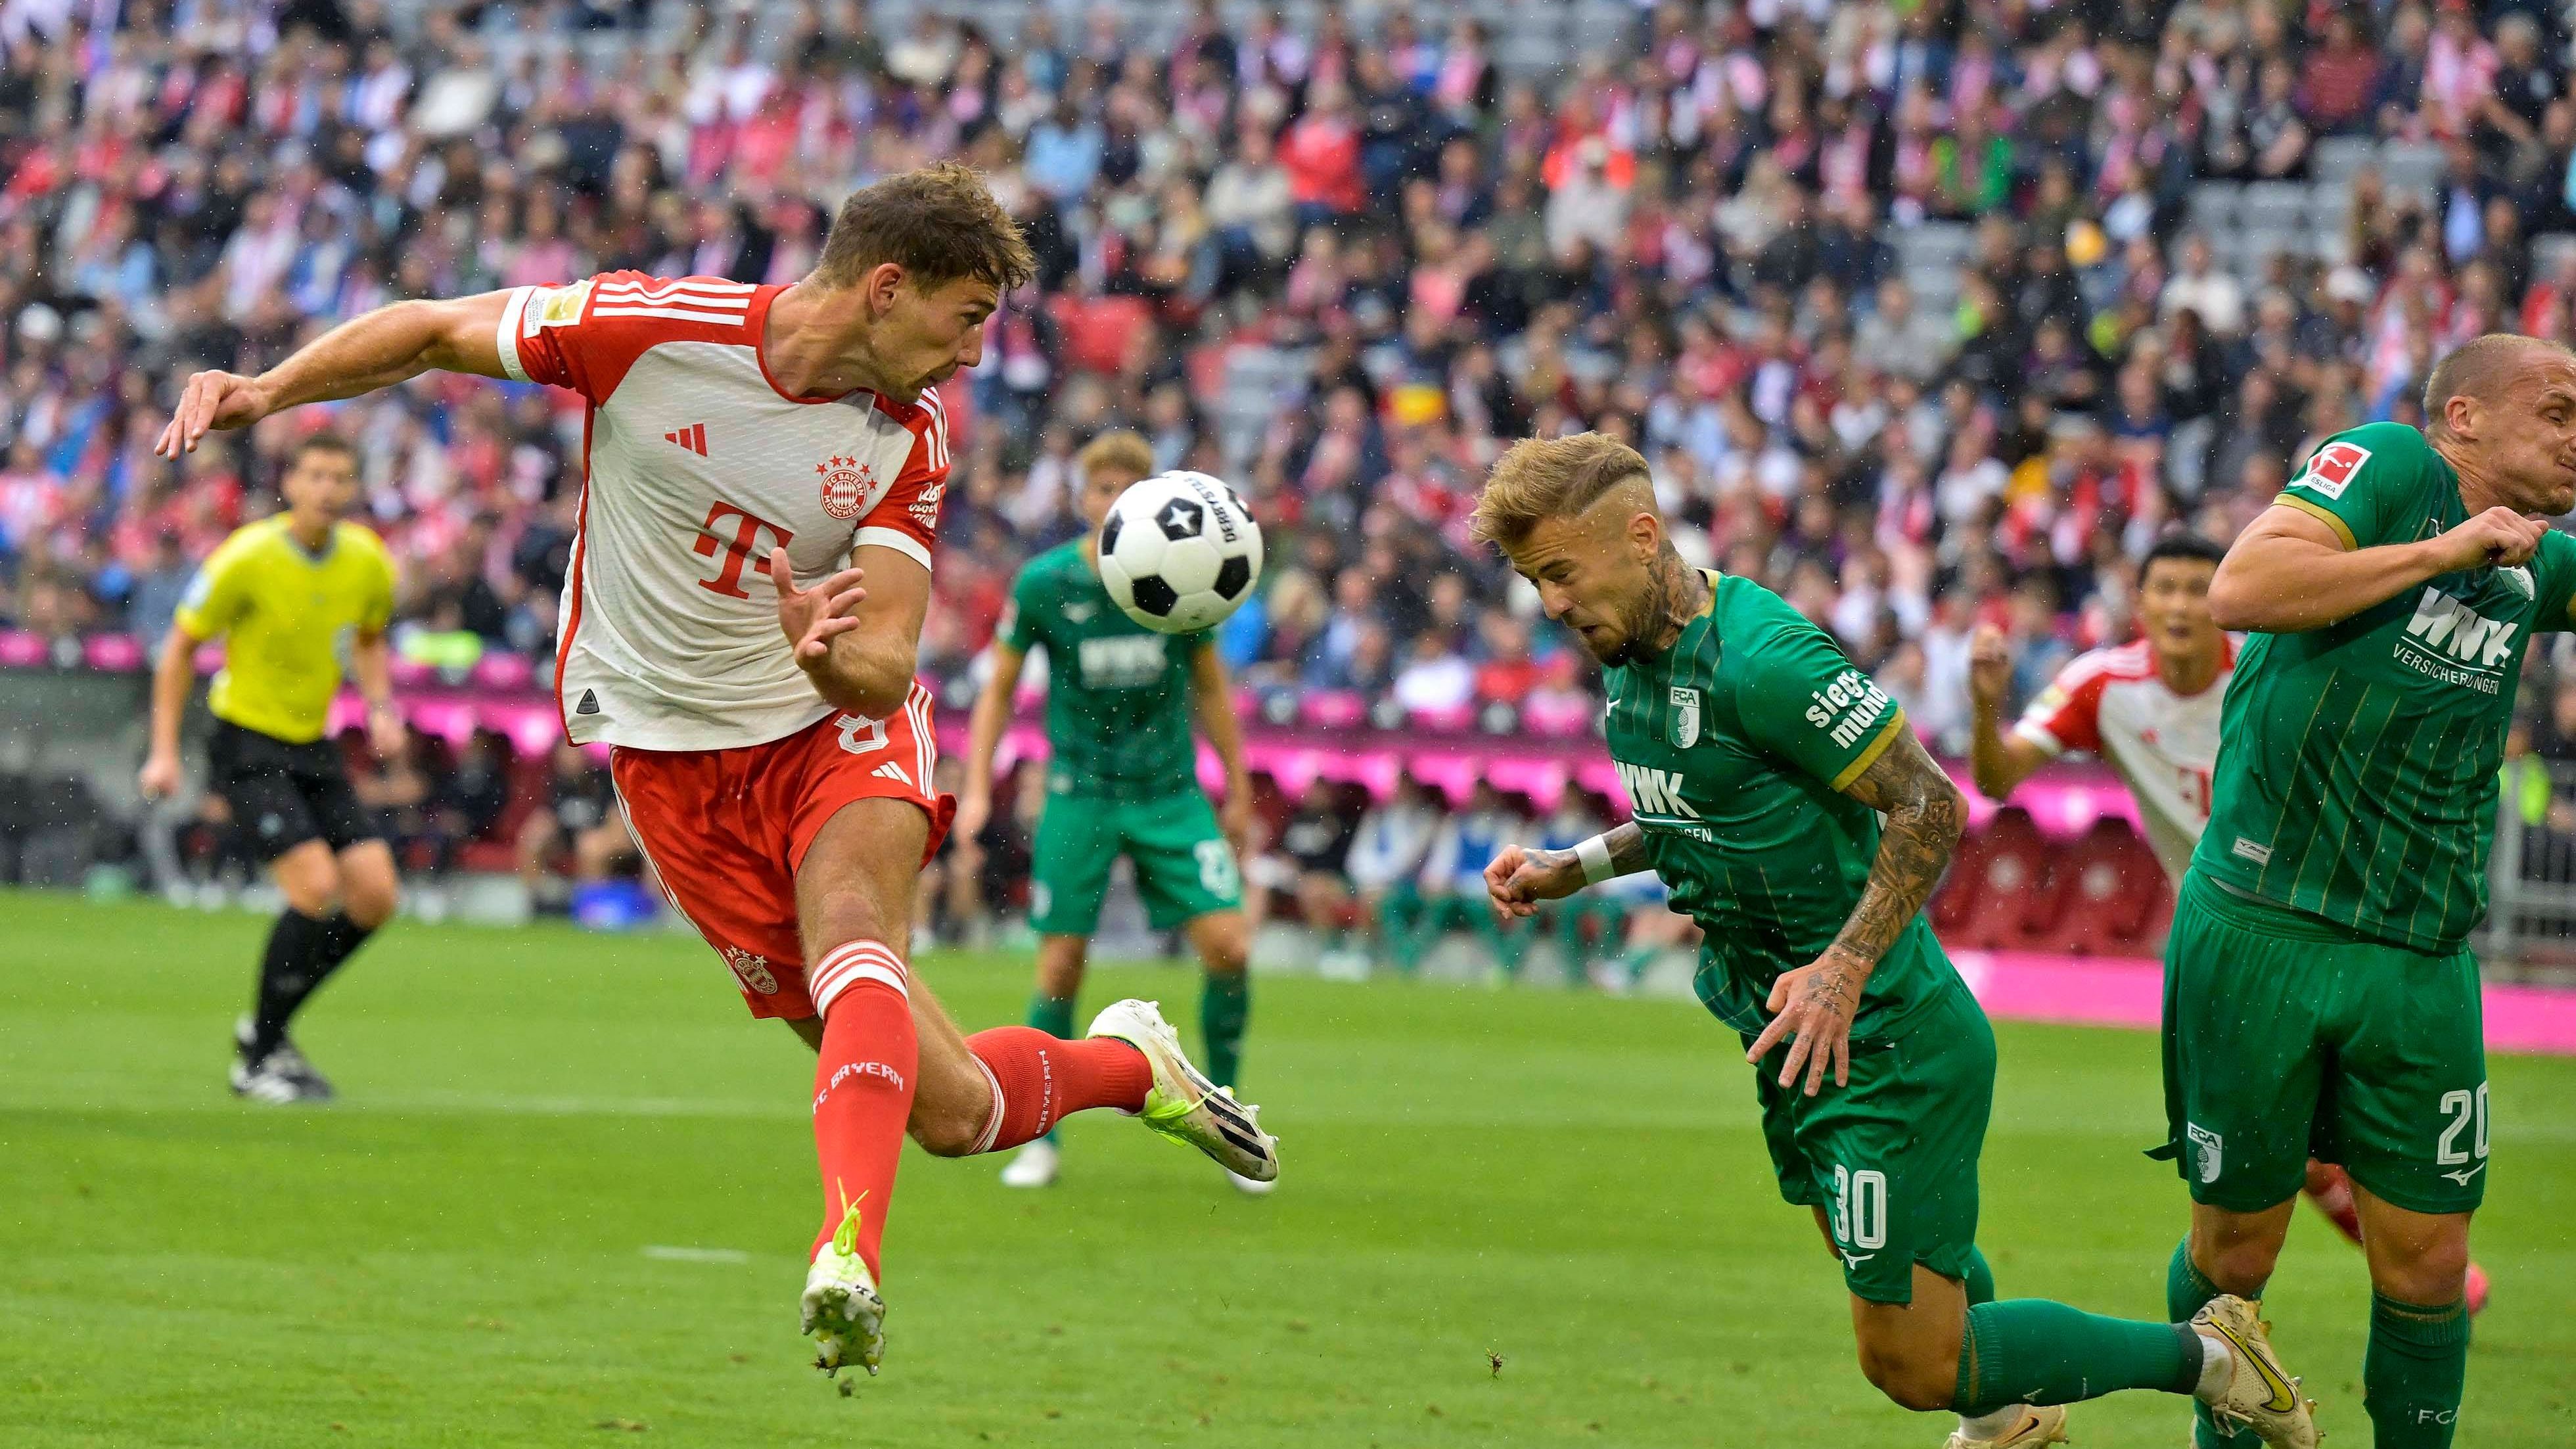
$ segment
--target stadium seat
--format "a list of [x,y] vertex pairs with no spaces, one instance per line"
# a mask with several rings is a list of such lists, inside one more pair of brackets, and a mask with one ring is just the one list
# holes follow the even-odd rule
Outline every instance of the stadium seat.
[[2025,920],[2034,907],[2033,897],[2044,892],[2048,884],[2050,847],[2026,809],[2008,805],[1997,812],[1981,835],[1972,901],[1960,910],[1958,923],[1944,938],[1949,944],[1971,949],[2020,949],[2026,942]]
[[2125,819],[2105,815],[2063,856],[2059,874],[2064,879],[2065,911],[2043,947],[2075,955],[2140,956],[2154,954],[2150,944],[2159,909],[2167,905],[2170,892],[2162,862]]

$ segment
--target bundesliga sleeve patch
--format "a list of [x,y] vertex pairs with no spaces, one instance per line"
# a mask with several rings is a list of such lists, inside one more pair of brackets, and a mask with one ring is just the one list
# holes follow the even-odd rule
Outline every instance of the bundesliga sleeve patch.
[[528,306],[525,313],[524,332],[526,336],[534,337],[540,328],[573,325],[580,321],[592,288],[590,279],[562,287],[541,290]]
[[2362,466],[2371,456],[2370,450],[2348,441],[2337,440],[2323,445],[2311,457],[2304,473],[2289,486],[2308,489],[2330,500],[2339,500]]

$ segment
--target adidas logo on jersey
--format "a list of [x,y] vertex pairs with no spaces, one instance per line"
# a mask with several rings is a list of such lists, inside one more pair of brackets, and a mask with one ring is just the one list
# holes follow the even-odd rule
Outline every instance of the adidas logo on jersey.
[[661,435],[665,441],[674,443],[687,450],[702,456],[709,456],[705,425],[700,423]]
[[910,775],[899,764],[889,761],[879,765],[872,773],[874,777],[890,779],[900,783],[909,788],[917,788]]

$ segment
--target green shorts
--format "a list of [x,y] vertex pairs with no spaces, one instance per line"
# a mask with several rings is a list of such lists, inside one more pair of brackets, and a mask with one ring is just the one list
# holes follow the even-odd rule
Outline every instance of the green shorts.
[[2475,958],[2466,948],[2436,956],[2362,938],[2312,916],[2229,894],[2195,872],[2184,879],[2166,952],[2163,1049],[2169,1140],[2152,1155],[2175,1159],[2195,1201],[2232,1211],[2255,1213],[2289,1200],[2299,1192],[2309,1156],[2340,1164],[2370,1193],[2409,1211],[2442,1214],[2472,1211],[2482,1201],[2489,1137],[2480,986]]
[[1200,916],[1242,907],[1242,884],[1237,862],[1206,796],[1194,789],[1152,800],[1118,800],[1069,794],[1049,796],[1034,838],[1030,926],[1040,934],[1089,936],[1095,930],[1115,859],[1123,853],[1131,860],[1152,927],[1165,930]]
[[1836,1087],[1829,1076],[1815,1097],[1805,1097],[1803,1079],[1788,1089],[1776,1084],[1788,1044],[1779,1046],[1754,1069],[1764,1134],[1785,1201],[1824,1210],[1850,1293],[1871,1302],[1910,1303],[1915,1263],[1954,1279],[1965,1279],[1975,1253],[1979,1162],[1991,1108],[1996,1062],[1995,1040],[1984,1014],[1964,986],[1953,986],[1909,1016],[1891,1038],[1854,1043],[1848,1086]]

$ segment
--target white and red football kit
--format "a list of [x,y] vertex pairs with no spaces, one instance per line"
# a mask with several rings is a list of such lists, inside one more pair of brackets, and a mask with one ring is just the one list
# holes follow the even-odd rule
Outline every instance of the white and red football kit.
[[799,583],[811,584],[879,548],[928,569],[950,462],[945,418],[935,391],[904,407],[862,390],[831,399],[797,398],[780,390],[760,354],[768,308],[782,287],[615,272],[559,287],[523,287],[509,294],[496,341],[509,377],[571,389],[588,401],[581,514],[562,601],[556,692],[573,741],[613,745],[612,772],[638,842],[673,902],[732,968],[755,1016],[815,1016],[796,928],[793,874],[822,824],[845,803],[870,797],[908,799],[930,815],[934,850],[955,805],[933,789],[932,699],[917,683],[903,709],[880,721],[840,713],[818,697],[780,630],[767,556],[784,547]]
[[2223,697],[2235,663],[2235,645],[2229,639],[2219,673],[2208,687],[2193,695],[2176,694],[2160,677],[2152,645],[2144,639],[2126,645],[2090,651],[2073,662],[2029,704],[2014,732],[2053,758],[2072,749],[2099,754],[2124,780],[2138,804],[2150,844],[2173,879],[2180,880],[2209,817],[2211,775],[2218,747]]

